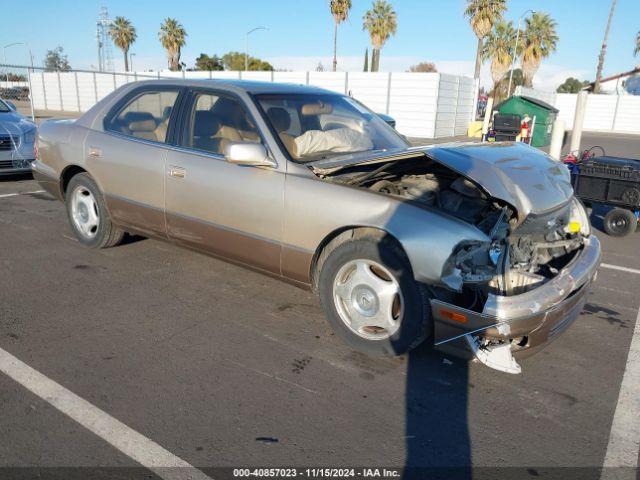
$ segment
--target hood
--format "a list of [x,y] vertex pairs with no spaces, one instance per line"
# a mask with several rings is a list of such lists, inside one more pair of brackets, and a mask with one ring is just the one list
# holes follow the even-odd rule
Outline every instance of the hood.
[[325,173],[361,163],[368,163],[415,157],[416,153],[422,153],[473,181],[485,190],[490,196],[508,203],[517,210],[519,219],[522,220],[530,214],[540,214],[554,209],[565,203],[574,195],[569,173],[566,167],[539,150],[519,142],[506,142],[504,143],[485,143],[443,144],[389,152],[385,155],[376,154],[365,159],[360,156],[336,159],[329,162],[314,162],[311,167],[319,173]]
[[4,134],[21,135],[37,127],[35,123],[18,113],[12,111],[10,112],[0,112],[0,134]]

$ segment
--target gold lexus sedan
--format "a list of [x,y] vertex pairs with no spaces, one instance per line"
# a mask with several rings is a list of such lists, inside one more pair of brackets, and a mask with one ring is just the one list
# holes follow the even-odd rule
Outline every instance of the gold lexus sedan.
[[354,348],[370,354],[402,354],[426,340],[443,349],[477,359],[494,368],[515,374],[521,370],[516,358],[537,351],[559,335],[579,316],[600,260],[600,248],[582,204],[574,197],[567,169],[538,150],[519,143],[461,144],[414,147],[378,116],[353,98],[313,87],[244,81],[157,80],[127,84],[100,101],[78,120],[48,120],[39,131],[33,174],[43,187],[66,204],[70,224],[80,243],[92,248],[117,246],[126,231],[162,239],[266,272],[317,292],[331,326]]

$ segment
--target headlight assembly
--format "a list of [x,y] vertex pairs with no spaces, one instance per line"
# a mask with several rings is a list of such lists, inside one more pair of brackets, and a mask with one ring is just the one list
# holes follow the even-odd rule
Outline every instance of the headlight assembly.
[[572,234],[579,233],[585,236],[589,236],[591,233],[591,227],[588,214],[583,204],[577,197],[573,197],[572,202],[570,216],[568,225],[565,227],[565,231]]

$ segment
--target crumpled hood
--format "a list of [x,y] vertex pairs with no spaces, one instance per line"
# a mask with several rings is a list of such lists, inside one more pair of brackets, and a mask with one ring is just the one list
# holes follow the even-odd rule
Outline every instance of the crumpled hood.
[[499,143],[468,144],[456,145],[437,145],[423,149],[426,154],[439,162],[474,181],[493,197],[505,201],[517,209],[520,221],[530,214],[541,214],[566,203],[574,195],[569,172],[565,166],[534,147],[518,142]]
[[523,220],[530,214],[540,214],[554,209],[566,203],[573,195],[573,190],[568,169],[561,163],[555,161],[538,149],[520,142],[501,142],[499,143],[453,143],[365,153],[365,152],[311,163],[311,167],[318,173],[329,173],[353,165],[415,158],[416,154],[422,153],[473,181],[494,198],[505,201],[517,210],[519,221]]

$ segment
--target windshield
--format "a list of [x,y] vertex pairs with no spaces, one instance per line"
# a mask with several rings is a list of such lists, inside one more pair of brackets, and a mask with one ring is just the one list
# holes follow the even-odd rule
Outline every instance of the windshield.
[[268,122],[279,138],[293,160],[301,162],[315,161],[358,152],[404,148],[409,145],[399,134],[374,113],[352,98],[336,94],[265,94],[255,96]]
[[1,99],[0,100],[0,112],[4,113],[8,112],[12,111],[11,110],[7,104]]

